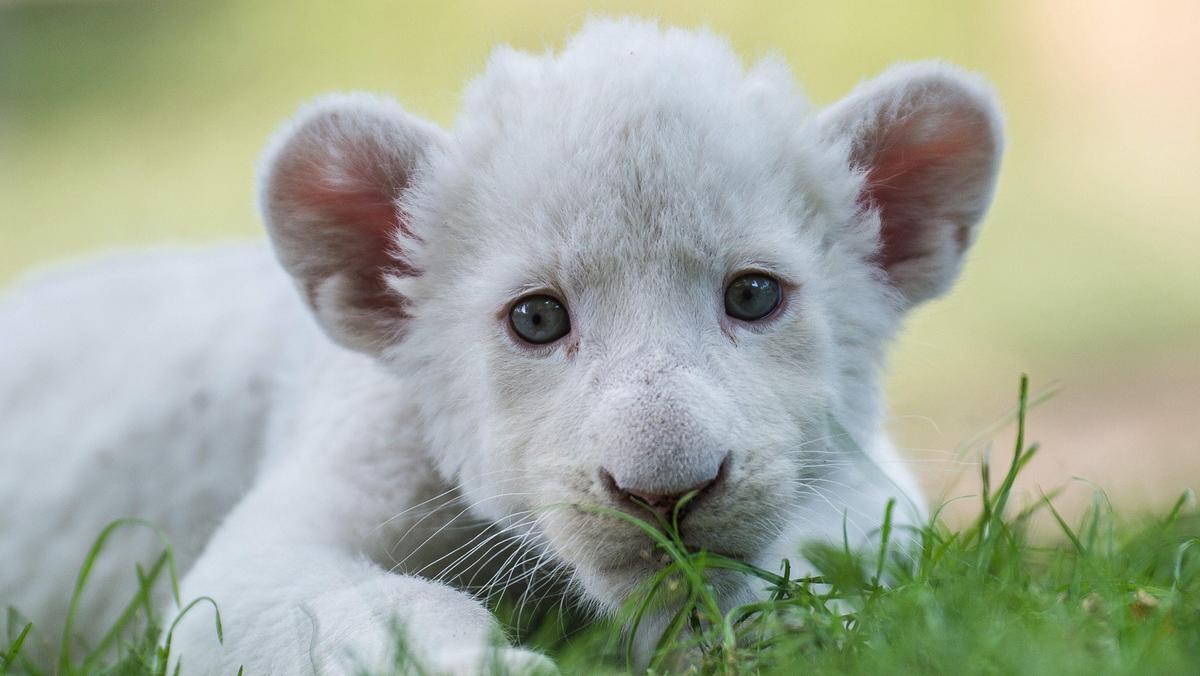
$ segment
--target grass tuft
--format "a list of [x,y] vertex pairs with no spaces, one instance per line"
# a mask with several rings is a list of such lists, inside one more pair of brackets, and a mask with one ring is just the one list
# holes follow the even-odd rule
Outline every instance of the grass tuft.
[[[214,607],[216,632],[219,642],[224,639],[217,602],[207,597],[201,597],[182,605],[173,549],[167,537],[158,526],[145,520],[130,518],[113,521],[103,529],[87,552],[71,594],[54,670],[50,671],[21,652],[34,626],[28,622],[0,658],[0,676],[11,674],[74,676],[105,674],[165,676],[172,661],[171,642],[174,629],[193,607],[206,602]],[[147,572],[139,563],[133,567],[139,585],[136,593],[96,645],[90,646],[82,661],[72,659],[72,646],[76,639],[74,631],[92,569],[116,531],[136,527],[152,530],[165,548]],[[153,599],[155,589],[165,573],[174,604],[179,609],[164,635],[161,617]],[[9,628],[20,625],[19,613],[10,607],[8,621]],[[181,664],[177,659],[175,672],[179,672]]]

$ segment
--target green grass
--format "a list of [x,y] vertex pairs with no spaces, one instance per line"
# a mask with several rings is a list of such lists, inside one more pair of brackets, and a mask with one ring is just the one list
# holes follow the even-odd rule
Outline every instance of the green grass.
[[[622,673],[634,659],[622,638],[664,599],[677,609],[648,666],[653,674],[690,670],[708,674],[769,673],[1116,673],[1193,673],[1200,660],[1200,517],[1188,492],[1166,514],[1132,523],[1113,513],[1101,491],[1080,524],[1069,525],[1046,495],[1019,505],[1014,480],[1038,450],[1026,441],[1027,381],[1022,378],[1016,447],[1011,464],[996,478],[988,461],[981,465],[980,515],[966,529],[951,530],[935,516],[929,525],[910,532],[892,528],[890,507],[881,517],[878,549],[856,552],[845,546],[810,547],[802,553],[817,571],[813,576],[795,576],[788,560],[773,572],[685,547],[672,521],[648,522],[617,511],[610,515],[637,524],[672,561],[631,598],[618,618],[572,633],[564,633],[565,618],[550,611],[512,629],[525,643],[552,655],[565,673]],[[169,547],[150,570],[138,569],[139,593],[102,643],[87,654],[68,653],[70,625],[64,634],[56,673],[165,674],[169,663],[170,629],[149,604],[151,586],[176,579]],[[723,612],[707,580],[715,570],[759,579],[769,591],[762,601]],[[31,627],[10,617],[9,626],[16,632],[0,655],[0,673],[45,673],[21,657]],[[84,597],[88,571],[112,530],[128,523],[110,525],[90,552],[71,599],[73,610]],[[1061,533],[1050,545],[1031,535],[1035,518],[1048,519]],[[206,598],[183,604],[180,616]],[[521,617],[509,606],[500,615]]]

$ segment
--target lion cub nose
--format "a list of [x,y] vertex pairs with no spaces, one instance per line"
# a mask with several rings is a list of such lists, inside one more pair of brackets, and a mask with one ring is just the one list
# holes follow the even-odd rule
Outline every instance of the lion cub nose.
[[600,468],[601,482],[619,499],[648,507],[665,516],[669,515],[681,499],[690,494],[695,493],[693,501],[705,494],[719,481],[725,472],[727,462],[723,461],[711,476],[695,481],[692,485],[682,488],[671,486],[667,488],[642,486],[639,482],[620,483],[606,468]]

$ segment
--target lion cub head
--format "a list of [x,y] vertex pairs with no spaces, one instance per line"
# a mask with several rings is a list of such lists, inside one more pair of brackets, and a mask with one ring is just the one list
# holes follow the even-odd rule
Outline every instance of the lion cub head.
[[768,59],[746,70],[724,42],[710,35],[630,22],[592,22],[557,55],[532,56],[501,48],[468,90],[459,122],[448,132],[413,117],[392,101],[362,95],[332,96],[309,105],[279,136],[265,162],[262,208],[277,253],[332,340],[378,357],[419,396],[431,453],[444,477],[459,486],[480,516],[521,529],[550,556],[571,566],[583,588],[599,602],[613,603],[658,565],[638,529],[588,508],[669,512],[684,494],[695,495],[681,512],[681,534],[691,546],[756,561],[796,536],[842,526],[839,513],[856,492],[887,490],[872,471],[907,486],[907,477],[896,463],[877,468],[853,449],[869,449],[880,432],[879,372],[884,346],[907,310],[951,286],[992,195],[1002,142],[999,116],[990,90],[977,78],[936,62],[894,67],[827,109],[811,112],[780,62]]

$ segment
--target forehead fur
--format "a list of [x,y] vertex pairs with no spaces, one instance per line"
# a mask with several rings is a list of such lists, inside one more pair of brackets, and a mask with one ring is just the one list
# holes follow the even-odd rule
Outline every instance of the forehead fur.
[[641,116],[684,111],[736,119],[750,108],[795,122],[807,107],[785,67],[778,61],[766,59],[748,73],[727,42],[705,30],[660,29],[656,24],[630,20],[592,21],[570,40],[560,53],[536,56],[505,48],[496,49],[484,73],[471,84],[466,95],[463,120],[476,121],[490,119],[498,125],[512,127],[531,123],[550,124],[562,131],[602,131]]
[[807,131],[808,107],[784,64],[768,59],[747,70],[725,41],[705,31],[664,30],[649,22],[592,20],[559,54],[529,55],[505,48],[495,51],[484,74],[468,87],[463,111],[453,131],[456,143],[437,173],[438,183],[426,204],[454,205],[453,212],[441,214],[435,227],[447,230],[432,237],[452,243],[455,258],[470,250],[497,263],[516,284],[576,278],[595,282],[596,272],[618,259],[627,276],[636,268],[682,270],[699,261],[719,261],[713,269],[742,267],[761,260],[766,252],[805,252],[800,239],[820,240],[824,205],[852,205],[857,185],[837,150],[815,143]]

